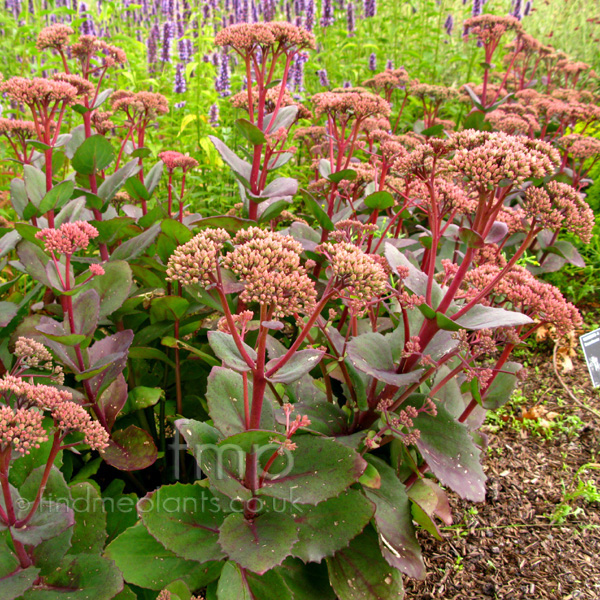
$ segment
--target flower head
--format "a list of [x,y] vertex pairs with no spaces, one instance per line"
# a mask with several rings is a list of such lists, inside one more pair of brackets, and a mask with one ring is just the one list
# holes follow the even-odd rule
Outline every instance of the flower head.
[[300,263],[300,255],[303,250],[302,245],[290,236],[286,236],[252,227],[237,234],[233,241],[235,249],[224,258],[223,265],[239,277],[246,284],[239,297],[247,304],[255,302],[268,308],[270,312],[269,318],[275,318],[302,313],[309,313],[314,307],[316,299],[316,291],[313,283]]
[[523,207],[525,214],[545,228],[557,231],[562,228],[579,236],[584,243],[589,243],[592,238],[592,229],[595,221],[593,211],[578,192],[568,184],[552,181],[547,184],[546,188],[536,188],[532,186],[527,189],[524,196]]
[[364,310],[369,302],[380,297],[386,293],[388,286],[386,273],[384,267],[376,260],[351,243],[341,242],[337,243],[326,243],[316,248],[327,257],[330,263],[331,275],[336,281],[336,285],[343,289],[343,297],[348,300],[353,308],[358,311]]
[[29,79],[22,77],[14,77],[0,84],[0,92],[4,92],[10,98],[18,102],[21,102],[30,107],[45,106],[56,103],[63,102],[70,103],[77,97],[78,93],[77,88],[67,82],[38,78]]
[[187,171],[198,166],[198,161],[191,157],[175,151],[164,151],[157,156],[164,164],[168,171],[172,171],[176,168],[182,168],[185,173]]
[[223,229],[209,229],[199,233],[188,242],[178,247],[169,259],[167,267],[167,281],[177,281],[183,285],[198,283],[204,287],[207,287],[214,283],[214,275],[219,254],[224,245],[230,238],[229,234]]
[[74,30],[70,26],[60,23],[56,23],[42,29],[38,36],[36,46],[38,50],[50,49],[63,50],[67,45],[69,41],[69,36],[74,34]]
[[90,240],[100,235],[97,229],[85,221],[78,221],[71,223],[64,223],[57,229],[43,229],[36,233],[36,238],[44,240],[46,250],[52,253],[71,255],[79,249],[86,249]]
[[314,35],[305,29],[285,22],[272,22],[258,23],[241,23],[229,26],[219,31],[215,37],[215,45],[220,46],[230,46],[243,55],[248,54],[259,48],[264,51],[274,47],[284,51],[297,50],[316,47]]

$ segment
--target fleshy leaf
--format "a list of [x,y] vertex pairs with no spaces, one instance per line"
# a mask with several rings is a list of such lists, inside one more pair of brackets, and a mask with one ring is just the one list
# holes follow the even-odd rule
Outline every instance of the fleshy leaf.
[[309,435],[300,435],[292,438],[297,447],[292,454],[286,453],[275,460],[264,485],[260,490],[261,494],[300,504],[316,504],[338,495],[352,484],[356,482],[366,468],[366,462],[355,451],[332,440]]
[[284,513],[267,512],[256,517],[251,522],[246,520],[242,512],[229,514],[222,524],[219,537],[219,544],[231,559],[235,561],[241,566],[259,574],[263,574],[281,563],[290,553],[298,538],[296,527],[293,519]]
[[379,547],[377,535],[371,527],[367,527],[362,533],[353,540],[348,548],[338,551],[333,558],[326,558],[330,578],[330,582],[339,600],[401,600],[404,596],[402,577],[398,570],[389,566],[382,556]]
[[[212,349],[218,357],[228,366],[234,370],[244,372],[250,370],[250,367],[240,353],[236,345],[232,335],[218,331],[211,331],[208,335],[208,339]],[[248,356],[251,360],[255,361],[257,357],[254,349],[244,343],[243,346]]]
[[172,582],[180,579],[193,589],[202,587],[218,577],[221,566],[219,562],[212,562],[201,565],[197,562],[184,560],[162,546],[146,529],[140,522],[128,529],[109,544],[106,550],[106,556],[114,561],[128,583],[153,590],[161,590]]
[[197,485],[176,484],[163,486],[145,496],[138,504],[138,511],[143,522],[150,534],[169,550],[182,558],[203,563],[225,558],[218,544],[219,529],[223,521],[223,516],[214,497],[208,490]]
[[131,425],[125,429],[113,432],[109,441],[109,446],[100,452],[104,460],[114,467],[124,471],[131,471],[140,470],[149,467],[156,461],[157,455],[157,450],[152,437],[148,432],[133,425]]
[[444,407],[438,404],[436,417],[422,411],[414,420],[414,427],[420,431],[420,437],[416,445],[434,474],[443,485],[447,485],[463,498],[477,502],[482,502],[485,498],[485,488],[484,483],[486,478],[479,461],[480,451],[474,443],[466,426],[456,421]]
[[[316,367],[324,354],[324,350],[306,349],[294,353],[290,359],[284,366],[268,377],[271,382],[290,384],[299,379],[311,370]],[[266,364],[265,369],[267,373],[278,363],[279,359],[277,358],[271,360]]]
[[217,600],[292,600],[291,594],[282,577],[274,570],[266,572],[263,576],[248,572],[230,560],[224,566],[218,584],[216,595]]
[[299,538],[291,553],[305,562],[319,562],[324,558],[332,555],[340,549],[346,547],[353,538],[361,532],[371,519],[374,513],[374,505],[359,492],[352,490],[347,490],[339,496],[320,503],[314,507],[304,506],[295,510],[293,516],[298,529]]
[[367,456],[367,461],[376,467],[381,477],[381,483],[378,489],[364,488],[365,496],[374,503],[376,507],[374,522],[378,534],[382,555],[390,565],[400,570],[407,575],[414,578],[422,579],[425,574],[425,568],[422,560],[420,547],[415,535],[415,531],[412,521],[410,502],[404,486],[399,480],[393,468],[382,460],[372,456]]

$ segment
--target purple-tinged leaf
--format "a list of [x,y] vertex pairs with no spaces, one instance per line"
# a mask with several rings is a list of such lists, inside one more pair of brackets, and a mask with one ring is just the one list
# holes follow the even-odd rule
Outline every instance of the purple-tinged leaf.
[[508,227],[506,223],[499,221],[495,221],[492,226],[489,233],[485,239],[485,244],[497,244],[501,242],[508,234]]
[[[31,519],[27,524],[19,528],[14,526],[10,528],[13,539],[27,545],[36,546],[45,540],[53,538],[59,535],[64,531],[73,526],[74,522],[74,511],[65,504],[44,500]],[[22,510],[18,512],[17,518],[24,518],[29,510]]]
[[100,301],[98,293],[94,289],[90,289],[78,295],[73,301],[73,312],[75,333],[81,334],[88,338],[92,336],[96,329],[98,321]]
[[220,528],[219,545],[228,556],[242,567],[261,575],[278,565],[289,555],[298,538],[295,521],[286,513],[266,512],[253,519],[252,522],[246,520],[243,513],[237,512],[227,516]]
[[486,477],[480,464],[480,451],[474,443],[466,426],[456,421],[442,405],[437,405],[437,413],[435,417],[425,412],[421,412],[414,420],[414,427],[420,431],[420,437],[416,444],[418,449],[434,474],[442,484],[451,488],[463,498],[481,503],[485,497],[485,488],[484,484]]
[[473,90],[469,85],[465,84],[463,87],[471,99],[471,100],[476,108],[480,110],[483,110],[483,106],[479,97]]
[[24,172],[24,181],[26,193],[28,198],[36,208],[39,207],[42,200],[46,193],[46,178],[44,173],[39,169],[31,165],[27,164],[23,166]]
[[496,410],[505,404],[510,398],[517,384],[517,380],[516,373],[523,368],[521,364],[516,362],[507,362],[501,367],[501,371],[497,374],[492,382],[483,395],[482,400],[483,407],[486,409]]
[[[4,600],[14,600],[21,597],[27,590],[31,588],[38,577],[41,570],[32,566],[21,570],[17,565],[11,573],[0,573],[0,597]],[[4,551],[8,554],[11,552],[7,547]]]
[[255,125],[245,118],[241,118],[234,121],[235,126],[245,139],[253,146],[261,145],[266,143],[266,139],[264,133]]
[[[325,351],[313,349],[306,349],[294,353],[290,359],[269,378],[271,382],[289,384],[299,379],[318,365]],[[280,359],[276,358],[269,361],[265,367],[265,371],[268,372],[277,365]]]
[[157,222],[145,231],[121,244],[112,254],[110,258],[110,262],[121,261],[119,260],[129,261],[137,257],[153,243],[160,232],[160,222]]
[[339,551],[331,558],[326,558],[331,586],[340,600],[398,600],[404,597],[402,577],[400,571],[390,566],[384,559],[381,554],[378,541],[378,535],[369,525],[361,534],[352,540],[349,547]]
[[274,113],[267,114],[264,119],[263,129],[264,131],[273,133],[277,131],[281,128],[288,129],[296,120],[298,111],[298,107],[293,105],[281,107],[278,111],[272,126],[271,122]]
[[461,326],[469,330],[492,329],[500,327],[513,327],[530,324],[534,321],[525,314],[505,310],[505,309],[480,305],[476,305],[466,313],[454,321]]
[[11,302],[0,301],[0,327],[6,327],[16,315],[18,311],[18,306]]
[[356,369],[373,377],[382,382],[399,387],[418,381],[422,373],[421,369],[402,374],[395,373],[395,367],[392,357],[392,351],[389,345],[389,340],[380,333],[368,333],[352,338],[347,347],[348,356],[352,364]]
[[38,281],[47,287],[52,287],[46,273],[46,267],[49,261],[49,257],[45,253],[40,247],[27,240],[22,240],[17,246],[17,254],[27,273],[34,279]]
[[400,482],[393,468],[382,460],[372,456],[368,455],[367,460],[371,466],[375,467],[382,478],[378,489],[364,488],[365,495],[376,507],[374,519],[374,524],[379,536],[380,548],[383,556],[390,566],[395,567],[412,578],[423,579],[425,575],[425,569],[422,558],[420,546],[416,538],[415,529],[413,525],[409,498],[404,485]]
[[[218,358],[222,360],[224,364],[237,371],[246,372],[250,370],[250,367],[240,353],[231,334],[218,331],[212,331],[208,333],[208,342]],[[245,351],[250,360],[256,361],[257,357],[256,353],[253,348],[242,342]]]
[[128,394],[127,384],[123,375],[119,374],[115,380],[108,386],[97,400],[97,405],[105,417],[109,429],[112,429],[117,417],[121,411],[127,400]]
[[422,478],[416,481],[408,490],[408,496],[412,501],[416,503],[430,516],[434,515],[441,519],[447,527],[453,524],[451,509],[446,495],[439,485],[429,479]]
[[208,136],[219,153],[224,162],[230,167],[237,176],[247,183],[249,182],[251,177],[252,165],[248,162],[238,157],[224,142],[213,136]]
[[100,451],[101,456],[107,463],[116,468],[123,471],[134,471],[144,469],[152,465],[156,461],[157,455],[157,450],[152,437],[148,432],[133,425],[131,425],[123,430],[114,431],[111,435],[108,447]]
[[114,261],[103,264],[104,274],[99,276],[95,276],[85,287],[94,290],[98,293],[100,305],[99,310],[99,318],[103,318],[111,314],[120,308],[128,297],[132,286],[132,274],[131,269],[126,261]]
[[104,389],[122,372],[126,365],[127,361],[127,352],[133,340],[133,330],[123,330],[94,343],[88,350],[90,368],[103,364],[107,357],[111,356],[111,365],[101,373],[90,380],[91,387],[97,395],[101,394]]

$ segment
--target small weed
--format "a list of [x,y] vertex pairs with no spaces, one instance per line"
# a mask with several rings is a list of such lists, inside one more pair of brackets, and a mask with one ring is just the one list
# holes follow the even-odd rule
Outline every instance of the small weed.
[[585,510],[580,506],[574,506],[573,503],[580,498],[587,504],[600,502],[600,491],[591,479],[584,481],[580,476],[590,469],[600,469],[600,464],[596,463],[587,463],[578,469],[573,479],[570,492],[566,490],[563,483],[563,498],[562,503],[558,504],[550,518],[554,522],[558,524],[564,523],[568,517],[576,517],[581,515],[585,515]]

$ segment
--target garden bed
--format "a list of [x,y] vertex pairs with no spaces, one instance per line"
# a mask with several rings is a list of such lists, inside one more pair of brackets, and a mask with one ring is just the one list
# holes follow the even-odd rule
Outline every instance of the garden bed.
[[[547,600],[596,599],[600,596],[600,566],[596,558],[600,553],[600,494],[594,503],[582,498],[564,504],[565,495],[575,488],[579,479],[600,486],[600,472],[593,469],[576,473],[584,465],[597,462],[600,442],[600,419],[571,401],[553,373],[551,350],[537,352],[529,357],[530,376],[501,417],[505,424],[488,423],[489,446],[483,469],[488,477],[486,504],[473,504],[451,497],[455,525],[444,529],[445,539],[439,543],[428,534],[421,536],[427,572],[425,582],[407,581],[407,598],[443,598],[447,600],[494,598],[505,600],[532,598]],[[565,382],[583,402],[596,410],[600,409],[599,393],[592,389],[582,353],[578,351],[573,371],[564,375]],[[523,410],[530,410],[535,405],[542,406],[555,419],[544,421],[520,421]],[[564,522],[552,521],[562,513]]]

